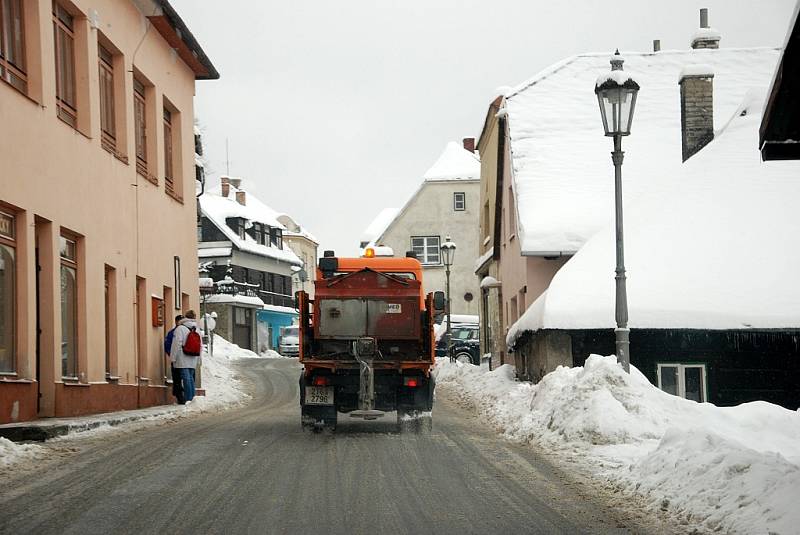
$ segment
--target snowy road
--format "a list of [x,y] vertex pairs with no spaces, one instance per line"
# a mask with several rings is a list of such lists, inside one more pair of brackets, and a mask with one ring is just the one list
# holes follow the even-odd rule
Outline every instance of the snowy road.
[[565,476],[530,448],[507,443],[440,392],[434,412],[434,431],[431,435],[396,434],[393,417],[387,422],[361,422],[341,416],[337,434],[304,434],[299,426],[297,382],[299,367],[294,359],[245,359],[235,363],[253,384],[254,401],[243,408],[125,432],[117,432],[76,441],[58,456],[31,472],[14,475],[0,474],[0,532],[5,533],[362,533],[458,533],[669,533],[665,528],[644,527],[635,516],[582,496],[595,491]]

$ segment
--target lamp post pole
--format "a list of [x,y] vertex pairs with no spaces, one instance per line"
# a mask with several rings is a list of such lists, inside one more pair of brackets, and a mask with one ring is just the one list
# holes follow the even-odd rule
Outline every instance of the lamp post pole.
[[450,266],[448,262],[446,265],[446,293],[447,299],[446,303],[447,311],[447,331],[446,331],[448,355],[453,362],[454,358],[452,351],[451,328],[451,309],[450,286]]
[[616,285],[615,314],[616,325],[615,332],[615,350],[618,361],[626,372],[630,373],[630,348],[626,283],[626,272],[624,262],[624,250],[622,192],[622,166],[624,154],[621,148],[621,137],[629,135],[637,96],[640,86],[629,73],[625,73],[623,69],[624,60],[617,51],[611,59],[611,71],[600,75],[595,83],[595,92],[598,99],[605,135],[613,138],[614,149],[611,154],[615,170],[615,227],[616,257],[615,280]]
[[622,202],[622,165],[625,153],[621,150],[621,135],[617,134],[614,138],[614,150],[611,157],[615,168],[615,202],[616,240],[616,267],[615,271],[616,289],[615,317],[616,321],[615,338],[615,349],[618,360],[626,372],[630,371],[629,341],[628,314],[626,284],[626,273],[624,263],[623,207]]
[[446,236],[445,242],[440,246],[442,258],[446,269],[446,304],[447,326],[446,332],[447,348],[448,355],[451,361],[455,360],[452,350],[451,329],[451,306],[450,283],[450,268],[453,263],[456,248],[456,244],[452,242],[450,236]]

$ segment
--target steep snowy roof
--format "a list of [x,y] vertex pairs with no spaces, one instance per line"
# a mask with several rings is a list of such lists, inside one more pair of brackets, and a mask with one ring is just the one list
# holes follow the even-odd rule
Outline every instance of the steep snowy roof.
[[319,240],[304,227],[298,223],[288,214],[280,214],[276,217],[285,227],[284,235],[299,236],[303,237],[319,245]]
[[211,220],[238,249],[262,256],[268,257],[294,265],[302,266],[302,262],[288,246],[285,242],[282,249],[257,243],[251,236],[245,234],[245,239],[241,239],[237,233],[227,225],[226,219],[235,217],[245,219],[248,226],[254,222],[262,223],[285,231],[285,226],[278,221],[278,213],[260,201],[252,193],[246,192],[246,206],[241,205],[235,200],[237,191],[242,191],[231,185],[228,197],[223,197],[219,187],[208,190],[199,199],[202,213]]
[[480,179],[480,161],[477,155],[463,148],[462,145],[456,142],[449,142],[435,163],[422,177],[426,180],[447,180]]
[[[625,206],[625,261],[628,274],[627,286],[631,328],[701,328],[705,329],[800,328],[800,250],[795,245],[795,237],[800,235],[800,212],[792,200],[800,198],[800,161],[761,162],[757,141],[764,92],[752,92],[711,143],[676,171],[653,169],[648,191]],[[594,236],[555,276],[547,292],[538,298],[512,328],[507,339],[511,344],[523,330],[550,329],[614,328],[614,298],[615,237],[611,225]]]
[[400,208],[384,208],[373,220],[362,233],[360,241],[369,243],[381,236],[388,226],[392,222],[399,212]]
[[[575,252],[596,232],[613,219],[613,168],[610,156],[612,141],[604,136],[597,101],[593,89],[598,76],[609,69],[609,54],[586,54],[572,57],[549,68],[507,93],[505,107],[507,111],[513,178],[517,204],[518,229],[523,254],[543,255]],[[700,64],[714,71],[714,126],[718,128],[730,117],[750,88],[768,86],[779,54],[778,48],[753,48],[749,49],[714,49],[625,54],[624,70],[633,73],[641,88],[637,100],[631,134],[623,140],[624,159],[623,172],[625,198],[631,201],[648,189],[652,171],[657,168],[665,174],[677,173],[681,165],[681,148],[679,75],[686,66]]]

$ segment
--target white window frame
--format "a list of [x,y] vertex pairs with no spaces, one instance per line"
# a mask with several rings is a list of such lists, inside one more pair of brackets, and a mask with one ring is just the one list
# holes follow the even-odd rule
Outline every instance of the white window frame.
[[[454,192],[453,203],[454,201],[454,211],[466,211],[466,192]],[[460,208],[459,205],[459,195],[460,197]]]
[[677,395],[682,398],[686,399],[685,369],[699,368],[701,371],[702,402],[708,402],[707,383],[707,370],[705,364],[692,364],[672,363],[666,362],[657,364],[657,385],[659,389],[663,391],[662,384],[662,368],[668,367],[671,368],[678,368],[678,391]]
[[[441,265],[441,241],[440,236],[411,236],[411,250],[417,253],[417,257],[421,264],[429,266],[437,265]],[[435,262],[429,260],[428,252],[428,248],[431,244],[430,241],[435,241],[437,253],[436,260]],[[418,253],[414,246],[414,240],[423,240],[422,254]]]

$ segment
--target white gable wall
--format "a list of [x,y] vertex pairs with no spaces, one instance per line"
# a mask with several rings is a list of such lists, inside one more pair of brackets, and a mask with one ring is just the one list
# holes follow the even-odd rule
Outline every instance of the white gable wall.
[[[454,180],[432,181],[424,181],[419,191],[406,205],[382,235],[375,240],[376,244],[392,247],[396,256],[404,256],[406,251],[411,250],[411,236],[439,236],[442,244],[448,234],[457,247],[454,264],[451,269],[452,314],[478,314],[480,294],[477,279],[473,272],[474,264],[478,257],[479,208],[479,180]],[[441,265],[424,267],[424,292],[445,291],[445,268]],[[455,211],[453,201],[455,192],[464,192],[466,196],[465,211]],[[471,293],[472,301],[464,299],[466,293]]]

